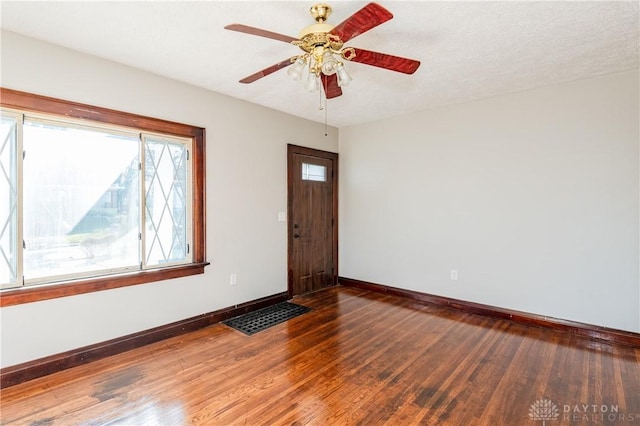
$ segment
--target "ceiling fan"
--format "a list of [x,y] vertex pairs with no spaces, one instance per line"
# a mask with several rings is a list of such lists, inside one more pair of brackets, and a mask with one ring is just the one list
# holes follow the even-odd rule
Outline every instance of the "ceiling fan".
[[352,47],[344,47],[344,44],[357,36],[393,18],[390,12],[376,3],[368,4],[335,27],[325,22],[333,9],[327,4],[320,3],[312,6],[310,12],[316,23],[305,27],[297,38],[241,24],[225,25],[225,29],[277,40],[298,46],[304,53],[284,60],[246,77],[239,83],[251,83],[276,71],[292,65],[288,70],[289,76],[295,80],[301,80],[306,69],[306,89],[310,91],[318,90],[321,82],[328,100],[342,95],[342,87],[348,85],[352,78],[347,72],[341,59],[382,68],[407,74],[413,74],[420,65],[420,61]]

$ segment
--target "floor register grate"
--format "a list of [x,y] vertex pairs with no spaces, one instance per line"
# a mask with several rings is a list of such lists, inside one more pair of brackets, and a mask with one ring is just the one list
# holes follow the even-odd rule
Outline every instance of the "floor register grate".
[[229,319],[222,322],[228,326],[238,330],[248,335],[252,335],[268,328],[286,321],[290,319],[303,314],[311,310],[310,308],[290,302],[283,302],[265,308]]

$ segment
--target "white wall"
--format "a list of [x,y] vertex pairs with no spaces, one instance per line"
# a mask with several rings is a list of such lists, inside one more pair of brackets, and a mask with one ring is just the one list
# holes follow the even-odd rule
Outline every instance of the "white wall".
[[[463,104],[340,129],[340,276],[555,317],[632,331],[640,332],[639,223],[639,135],[638,70]],[[450,269],[458,269],[459,280],[450,280]]]
[[[640,331],[639,220],[638,72],[630,72],[439,109],[340,130],[340,275],[419,291],[633,331]],[[286,290],[286,225],[277,221],[277,212],[286,210],[286,143],[292,143],[336,152],[339,132],[333,127],[325,138],[324,126],[137,70],[3,31],[0,82],[1,86],[206,127],[207,133],[207,258],[212,263],[202,275],[9,307],[0,309],[2,351],[0,366],[4,367],[125,335]],[[229,287],[229,273],[238,273],[238,286]],[[449,269],[459,269],[459,281],[449,281]]]
[[[110,339],[194,316],[287,290],[287,264],[286,223],[277,221],[278,211],[286,211],[286,144],[291,143],[336,152],[338,145],[337,129],[330,128],[328,137],[324,137],[324,125],[304,120],[111,62],[3,31],[0,83],[4,87],[205,127],[207,167],[206,174],[207,198],[206,203],[207,259],[211,264],[202,275],[3,308],[0,312],[2,337],[1,366],[8,366]],[[229,287],[230,273],[237,273],[238,285]]]

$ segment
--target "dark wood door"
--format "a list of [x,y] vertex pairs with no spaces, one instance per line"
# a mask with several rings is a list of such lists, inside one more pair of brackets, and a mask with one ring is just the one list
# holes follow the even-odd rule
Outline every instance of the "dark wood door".
[[289,227],[288,236],[288,288],[290,296],[312,292],[337,283],[337,154],[297,146],[288,145],[288,223]]

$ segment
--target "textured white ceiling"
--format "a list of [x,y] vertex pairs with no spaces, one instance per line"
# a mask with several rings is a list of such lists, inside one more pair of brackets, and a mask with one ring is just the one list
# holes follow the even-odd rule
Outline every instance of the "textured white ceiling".
[[[395,14],[393,19],[350,41],[347,45],[419,60],[423,63],[414,75],[406,75],[357,63],[346,64],[355,81],[343,90],[343,96],[329,101],[328,120],[330,125],[341,127],[396,115],[635,68],[639,66],[639,1],[535,2],[507,1],[492,2],[390,1],[380,0],[380,4]],[[14,2],[2,0],[0,4],[1,26],[12,31],[125,64],[251,102],[319,122],[324,121],[324,113],[318,109],[319,96],[305,91],[301,83],[290,80],[285,71],[279,71],[249,85],[237,83],[240,79],[298,53],[298,48],[279,41],[223,30],[224,25],[240,23],[296,37],[300,29],[314,22],[307,11],[314,1],[267,2],[223,1],[57,2]],[[336,25],[366,4],[361,1],[333,1],[329,23]]]

